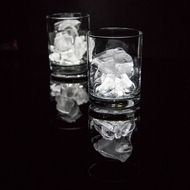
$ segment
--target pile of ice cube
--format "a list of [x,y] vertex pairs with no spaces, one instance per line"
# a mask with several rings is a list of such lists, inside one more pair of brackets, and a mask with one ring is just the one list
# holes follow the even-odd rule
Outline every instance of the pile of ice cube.
[[55,64],[66,66],[76,65],[80,64],[84,54],[85,54],[87,50],[87,46],[86,37],[83,35],[79,35],[78,31],[81,22],[77,20],[64,20],[59,22],[55,23],[55,34],[54,43],[53,45],[49,45],[49,50],[50,52],[49,59]]
[[54,96],[57,104],[56,107],[60,114],[62,119],[70,123],[74,122],[82,116],[79,106],[88,102],[88,95],[84,86],[77,83],[70,84],[70,83],[54,83],[50,86],[51,90],[51,96]]
[[133,120],[115,121],[103,120],[97,119],[93,119],[91,122],[91,124],[101,135],[104,139],[109,140],[120,139],[121,137],[125,137],[132,132],[135,127],[135,122]]
[[118,140],[115,140],[109,141],[102,138],[103,139],[100,139],[96,142],[93,145],[96,151],[100,153],[101,155],[105,157],[110,158],[121,161],[121,162],[125,162],[130,156],[132,154],[132,150],[133,148],[131,143],[130,140],[126,139],[127,138],[122,138]]
[[106,98],[121,98],[125,97],[136,89],[135,85],[131,79],[133,77],[134,73],[134,65],[132,57],[122,48],[121,47],[117,47],[117,48],[107,50],[98,54],[92,59],[91,66],[92,71],[96,70],[95,71],[93,78],[95,89],[94,93],[99,97]]
[[133,131],[135,127],[135,123],[133,120],[121,121],[112,121],[96,119],[92,119],[91,122],[91,128],[93,127],[100,134],[102,138],[97,138],[96,137],[97,141],[94,141],[93,145],[96,151],[98,151],[102,156],[114,159],[119,160],[122,162],[124,162],[128,159],[132,152],[133,146],[132,148],[131,140],[131,136]]

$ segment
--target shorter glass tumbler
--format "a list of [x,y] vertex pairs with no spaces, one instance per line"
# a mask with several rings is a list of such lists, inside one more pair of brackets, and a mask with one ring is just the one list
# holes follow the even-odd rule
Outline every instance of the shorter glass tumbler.
[[88,32],[88,49],[89,89],[89,93],[91,101],[95,103],[99,104],[103,106],[118,107],[130,107],[135,105],[140,101],[141,78],[142,47],[142,41],[143,35],[141,31],[134,29],[119,27],[111,27],[107,28],[103,28]]
[[52,76],[62,78],[75,78],[86,77],[87,69],[87,42],[86,35],[89,29],[89,20],[90,18],[88,14],[74,13],[58,13],[46,16],[47,22],[48,42],[49,58],[51,74]]

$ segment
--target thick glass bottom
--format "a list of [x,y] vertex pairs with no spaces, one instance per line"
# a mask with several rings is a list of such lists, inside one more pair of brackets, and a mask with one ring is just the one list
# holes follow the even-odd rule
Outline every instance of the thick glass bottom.
[[70,66],[62,66],[54,64],[51,64],[51,76],[58,78],[83,78],[87,77],[87,64],[83,64]]
[[116,109],[123,108],[130,108],[138,106],[140,103],[140,95],[136,96],[132,98],[118,99],[105,99],[101,98],[101,99],[94,96],[90,94],[89,95],[89,96],[91,104],[93,104],[101,107],[108,108],[118,108]]

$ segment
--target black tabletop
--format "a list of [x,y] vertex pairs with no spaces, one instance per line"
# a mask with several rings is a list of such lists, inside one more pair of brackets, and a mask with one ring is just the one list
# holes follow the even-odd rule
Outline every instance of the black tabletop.
[[185,189],[186,178],[184,177],[184,171],[188,163],[184,154],[187,150],[187,141],[185,129],[188,127],[188,113],[185,108],[189,107],[188,94],[189,86],[188,73],[188,60],[184,60],[147,58],[143,58],[142,77],[142,86],[141,103],[139,113],[140,119],[135,130],[132,138],[133,150],[132,154],[126,162],[122,162],[104,157],[95,150],[92,143],[88,123],[89,119],[88,102],[82,109],[82,117],[74,123],[68,123],[64,121],[60,121],[56,116],[55,107],[50,100],[49,79],[49,69],[48,58],[46,54],[38,53],[31,55],[28,53],[24,54],[18,51],[1,52],[1,108],[2,112],[1,117],[1,171],[2,184],[7,188],[42,189],[74,189],[78,188],[97,189],[174,189],[178,187],[181,189]]

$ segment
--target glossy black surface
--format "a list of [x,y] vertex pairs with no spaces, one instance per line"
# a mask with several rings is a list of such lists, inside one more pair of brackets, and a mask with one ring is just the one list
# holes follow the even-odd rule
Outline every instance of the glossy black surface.
[[81,120],[74,124],[77,130],[63,130],[64,126],[69,125],[55,119],[54,115],[55,113],[49,100],[49,70],[47,54],[35,54],[31,55],[16,51],[8,52],[1,52],[1,131],[1,155],[0,160],[2,185],[7,189],[13,188],[36,189],[74,189],[78,188],[97,189],[173,189],[177,188],[185,189],[187,180],[184,170],[188,164],[185,154],[187,150],[187,141],[185,129],[188,127],[188,114],[184,108],[189,106],[188,96],[189,86],[188,71],[187,67],[189,63],[187,60],[170,60],[148,59],[144,58],[143,62],[142,89],[142,98],[140,114],[141,118],[133,137],[133,143],[134,149],[131,157],[123,164],[119,162],[104,158],[96,152],[91,144],[88,127],[88,116],[87,105],[84,109],[85,113]]

